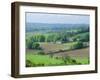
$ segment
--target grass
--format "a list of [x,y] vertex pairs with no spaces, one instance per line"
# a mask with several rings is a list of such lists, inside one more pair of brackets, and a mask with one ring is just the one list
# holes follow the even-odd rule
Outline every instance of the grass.
[[30,54],[26,54],[26,67],[31,67],[44,66],[56,66],[61,65],[59,66],[64,65],[74,65],[78,64],[76,65],[80,64],[82,63],[76,61],[76,60],[71,58],[71,57],[68,56],[64,58],[55,57],[51,57],[48,55],[41,55],[37,54],[37,55]]
[[[65,54],[66,55],[63,57],[59,57],[61,58],[57,57],[48,55],[43,55],[37,54],[42,51],[43,52],[45,53],[46,52],[58,50],[66,49],[66,48],[71,46],[77,43],[75,42],[71,42],[73,43],[66,43],[60,44],[46,43],[40,43],[41,47],[42,45],[43,50],[37,50],[27,49],[26,52],[26,67],[30,67],[45,66],[54,66],[61,65],[59,66],[64,65],[77,65],[81,64],[79,65],[84,64],[89,64],[89,60],[87,56],[89,55],[85,55],[88,53],[88,49],[86,48],[87,49],[72,50],[73,51],[60,52],[61,56],[64,52]],[[66,54],[67,54],[71,54],[68,56]]]
[[89,59],[87,58],[72,58],[74,59],[78,62],[82,64],[89,64]]
[[44,66],[55,65],[59,65],[64,64],[63,60],[59,59],[51,58],[50,56],[46,55],[39,55],[27,54],[26,57],[26,62],[27,62],[26,66]]

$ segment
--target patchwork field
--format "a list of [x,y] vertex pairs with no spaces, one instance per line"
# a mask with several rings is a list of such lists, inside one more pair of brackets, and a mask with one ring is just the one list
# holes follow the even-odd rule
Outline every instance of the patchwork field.
[[[51,43],[40,43],[40,46],[43,48],[40,50],[26,49],[26,63],[29,64],[25,66],[35,66],[33,67],[38,66],[45,66],[60,65],[66,65],[81,64],[89,64],[89,57],[87,56],[89,56],[88,52],[89,54],[89,50],[88,46],[87,48],[78,49],[74,50],[70,50],[71,47],[73,47],[71,46],[77,42],[73,42],[73,43],[57,44]],[[39,53],[43,52],[41,53],[43,53],[44,51],[45,55],[42,55]]]

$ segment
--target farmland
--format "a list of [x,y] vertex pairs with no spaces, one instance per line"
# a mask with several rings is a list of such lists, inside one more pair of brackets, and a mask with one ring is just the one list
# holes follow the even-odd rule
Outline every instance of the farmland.
[[25,33],[26,38],[25,43],[26,41],[26,67],[30,67],[45,66],[49,66],[72,65],[83,65],[89,64],[89,32],[89,25],[87,24],[56,24],[34,23],[28,23],[26,26],[26,35]]
[[[71,43],[60,44],[46,43],[40,43],[40,46],[44,49],[40,50],[26,49],[26,60],[27,60],[26,62],[31,65],[26,65],[28,66],[35,66],[33,67],[38,66],[52,66],[56,65],[54,66],[61,65],[71,65],[75,64],[73,65],[78,64],[76,65],[83,64],[89,64],[89,54],[86,53],[89,53],[89,49],[88,47],[86,48],[78,49],[74,50],[70,50],[70,46],[71,48],[73,44],[76,44],[76,42]],[[46,53],[42,55],[38,53],[42,53],[40,52]],[[69,59],[70,57],[69,63],[67,59]],[[71,62],[74,61],[76,62]],[[33,65],[31,64],[34,63]]]
[[[48,55],[41,55],[35,54],[34,56],[33,52],[34,54],[34,49],[32,53],[32,50],[31,53],[27,53],[26,56],[26,60],[29,61],[30,61],[30,65],[30,66],[47,66],[56,65],[54,66],[61,65],[66,65],[64,64],[69,65],[78,64],[76,65],[81,64],[89,64],[89,59],[87,54],[89,50],[88,48],[84,48],[86,49],[81,49],[73,51],[63,52],[55,54],[53,55],[55,56],[51,57]],[[66,63],[65,64],[64,59],[65,55],[67,57],[68,56],[69,57],[70,55],[71,59],[70,61]],[[76,61],[77,63],[72,62],[72,61]],[[62,58],[57,58],[59,56]],[[33,65],[31,63],[35,63]],[[65,60],[68,61],[68,59]]]

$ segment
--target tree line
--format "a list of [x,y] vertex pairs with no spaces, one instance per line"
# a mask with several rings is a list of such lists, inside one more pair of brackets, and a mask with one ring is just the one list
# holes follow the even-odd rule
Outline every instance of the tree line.
[[82,47],[83,42],[89,42],[89,32],[83,32],[82,34],[82,30],[81,32],[76,34],[73,32],[68,32],[54,33],[40,34],[34,34],[30,37],[26,38],[26,47],[32,49],[40,49],[39,41],[40,42],[50,42],[57,43],[58,42],[63,43],[72,42],[76,42],[77,40],[78,44],[76,45],[81,45]]

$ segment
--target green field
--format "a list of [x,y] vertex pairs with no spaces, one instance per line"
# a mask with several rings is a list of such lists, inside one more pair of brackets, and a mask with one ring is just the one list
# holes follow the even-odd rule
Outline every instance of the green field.
[[76,61],[82,64],[89,64],[89,59],[87,58],[74,58]]
[[[76,65],[83,64],[89,64],[89,59],[87,53],[88,55],[88,48],[86,48],[75,50],[71,50],[70,52],[69,48],[70,49],[72,45],[76,44],[76,42],[72,42],[72,43],[57,44],[49,43],[40,43],[40,46],[44,49],[42,50],[36,50],[30,49],[26,49],[26,66],[29,67],[44,66],[50,66],[65,65],[74,65],[78,64]],[[38,54],[41,52],[45,53],[45,55]],[[60,50],[61,51],[57,53],[53,53],[53,52],[58,51]],[[47,53],[51,52],[54,54],[49,54]],[[62,52],[61,50],[66,50]]]
[[69,57],[69,56],[65,58],[61,58],[51,57],[47,55],[39,55],[27,54],[26,57],[26,67],[31,67],[44,66],[51,66],[64,65],[74,65],[78,64],[76,65],[83,64],[89,64],[89,63],[87,58],[73,58]]
[[[69,65],[82,64],[81,62],[76,61],[76,60],[69,57],[69,56],[65,58],[61,58],[51,57],[47,55],[39,55],[27,54],[26,57],[26,67],[31,67],[44,66],[51,66],[64,65]],[[86,64],[88,63],[83,63]]]
[[[28,54],[26,55],[26,59],[27,61],[26,62],[28,63],[27,66],[49,66],[49,65],[60,65],[60,64],[64,64],[63,60],[60,59],[51,58],[48,55],[33,55],[33,54]],[[29,63],[28,62],[29,62]]]

